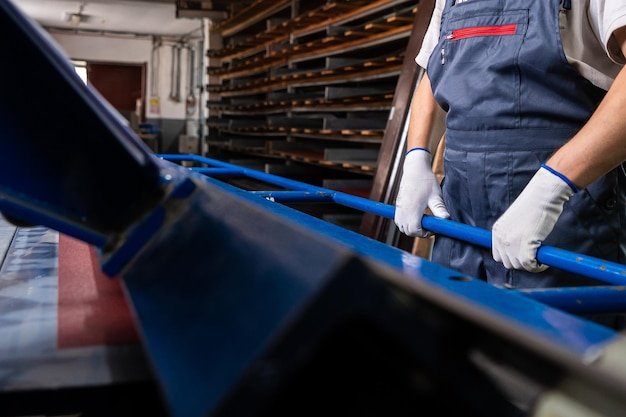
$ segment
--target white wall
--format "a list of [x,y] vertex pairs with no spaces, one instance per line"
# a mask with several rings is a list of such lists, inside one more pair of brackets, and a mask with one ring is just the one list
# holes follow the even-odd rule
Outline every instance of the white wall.
[[[171,43],[166,42],[159,48],[158,86],[160,114],[151,113],[148,101],[150,97],[152,79],[154,72],[151,66],[152,44],[151,39],[140,39],[111,37],[88,35],[51,33],[52,37],[66,54],[71,59],[112,63],[120,63],[147,64],[146,96],[144,113],[147,118],[176,119],[186,119],[185,98],[187,94],[188,71],[187,66],[187,49],[183,49],[181,55],[181,71],[180,90],[181,102],[176,102],[169,99],[171,88]],[[196,51],[196,60],[204,55],[204,51]]]

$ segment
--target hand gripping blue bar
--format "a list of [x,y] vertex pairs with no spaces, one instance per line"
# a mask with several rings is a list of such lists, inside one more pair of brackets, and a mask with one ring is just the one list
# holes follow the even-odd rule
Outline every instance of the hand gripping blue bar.
[[[626,266],[605,260],[549,246],[542,245],[537,252],[537,259],[540,263],[590,277],[608,283],[618,285],[626,285]],[[465,241],[488,248],[492,247],[492,239],[491,232],[485,230],[455,222],[427,215],[422,222],[423,227],[430,231]]]

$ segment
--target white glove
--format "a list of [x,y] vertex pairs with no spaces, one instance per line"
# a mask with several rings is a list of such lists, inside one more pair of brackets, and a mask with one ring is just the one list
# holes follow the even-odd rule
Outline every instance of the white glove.
[[544,240],[551,232],[563,210],[564,203],[578,190],[567,178],[547,166],[543,165],[536,173],[516,200],[494,224],[492,230],[492,253],[495,260],[502,263],[507,269],[524,269],[531,272],[540,272],[546,270],[549,266],[540,264],[536,259],[537,251]]
[[427,206],[436,217],[449,218],[450,216],[444,204],[440,186],[435,175],[432,170],[432,155],[425,149],[417,148],[407,153],[403,166],[403,172],[396,200],[396,206],[394,220],[400,231],[409,236],[420,237],[427,237],[432,233],[422,229],[421,223],[424,212]]

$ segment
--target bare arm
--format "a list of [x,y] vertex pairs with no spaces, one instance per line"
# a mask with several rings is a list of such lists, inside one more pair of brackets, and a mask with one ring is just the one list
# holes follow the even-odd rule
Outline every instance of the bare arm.
[[418,147],[421,148],[432,149],[436,148],[436,144],[431,144],[433,136],[438,140],[441,136],[444,130],[443,121],[445,114],[436,101],[433,95],[429,78],[425,73],[419,83],[417,88],[412,97],[411,108],[407,139],[407,150]]
[[[565,145],[547,161],[547,165],[566,176],[577,186],[582,189],[626,160],[626,117],[624,113],[626,109],[626,66],[620,72],[598,108],[584,127]],[[614,32],[615,37],[621,46],[622,50],[626,56],[626,27],[622,27]]]

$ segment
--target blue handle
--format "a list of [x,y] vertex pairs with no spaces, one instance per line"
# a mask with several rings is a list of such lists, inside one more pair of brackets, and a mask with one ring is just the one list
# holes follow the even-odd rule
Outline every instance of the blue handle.
[[[626,285],[626,265],[620,264],[545,245],[540,247],[537,253],[537,259],[540,263],[599,280],[603,282],[618,285]],[[422,222],[422,226],[429,231],[487,248],[492,248],[492,236],[490,231],[471,226],[450,220],[438,218],[430,215],[424,215]],[[372,206],[372,210],[376,209],[376,213],[386,218],[393,219],[396,207],[389,205]]]
[[[540,263],[599,280],[603,282],[618,285],[626,285],[626,266],[624,265],[554,247],[544,245],[538,248],[537,259]],[[492,236],[490,231],[433,216],[425,215],[422,222],[423,227],[432,232],[458,239],[487,248],[492,248]]]
[[[593,278],[611,284],[626,285],[626,266],[624,265],[554,247],[542,245],[537,252],[537,259],[540,263]],[[430,231],[455,238],[487,248],[492,248],[492,236],[490,231],[485,230],[448,220],[426,215],[422,222],[423,227]]]

